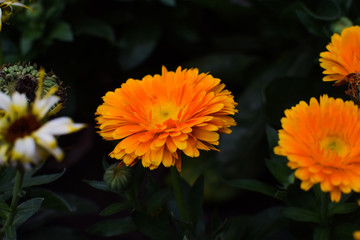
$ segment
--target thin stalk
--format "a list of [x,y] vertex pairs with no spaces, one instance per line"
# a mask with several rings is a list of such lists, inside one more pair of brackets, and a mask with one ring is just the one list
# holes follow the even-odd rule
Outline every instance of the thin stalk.
[[321,206],[320,215],[321,225],[323,226],[327,226],[328,224],[328,206],[329,202],[328,193],[322,192],[321,195]]
[[186,221],[188,220],[188,216],[184,201],[182,189],[180,183],[180,177],[179,173],[175,167],[171,167],[170,172],[171,170],[171,180],[175,197],[176,202],[178,207],[181,219],[181,220]]
[[22,188],[23,181],[24,177],[24,170],[20,168],[18,168],[16,174],[15,184],[13,190],[12,195],[12,199],[10,207],[11,212],[10,212],[9,216],[6,221],[3,227],[3,233],[5,229],[11,226],[12,226],[18,205]]

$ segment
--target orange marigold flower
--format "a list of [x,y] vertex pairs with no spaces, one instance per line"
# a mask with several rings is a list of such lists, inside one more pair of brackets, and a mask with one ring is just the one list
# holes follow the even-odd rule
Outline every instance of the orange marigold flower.
[[141,159],[142,165],[151,169],[157,169],[161,163],[166,167],[176,165],[177,169],[181,171],[181,151],[191,157],[199,157],[199,150],[218,150],[214,147],[219,144],[219,133],[231,133],[230,127],[236,125],[235,120],[230,116],[236,113],[234,98],[230,92],[224,89],[225,85],[220,83],[220,79],[204,73],[200,74],[198,69],[183,69],[179,66],[175,72],[169,71],[163,66],[161,75],[147,75],[141,80],[130,79],[114,91],[107,92],[103,99],[104,103],[98,107],[96,113],[96,120],[100,129],[99,134],[106,140],[121,140],[110,154],[111,157],[121,160],[120,165],[132,166]]
[[301,180],[301,189],[308,190],[315,184],[320,183],[321,190],[324,192],[330,192],[331,201],[339,202],[341,197],[341,192],[348,193],[352,190],[360,192],[360,113],[359,108],[351,101],[344,101],[340,98],[336,99],[324,95],[320,97],[320,104],[315,98],[311,98],[309,106],[304,100],[290,109],[285,110],[285,117],[281,119],[283,129],[279,130],[279,140],[278,145],[274,149],[275,154],[288,157],[288,165],[291,169],[295,169],[295,176]]
[[348,82],[348,75],[353,76],[360,72],[360,50],[359,46],[360,42],[360,26],[351,26],[343,30],[340,35],[336,32],[331,38],[331,42],[327,46],[327,51],[320,53],[320,66],[325,69],[323,72],[325,75],[322,81],[337,81],[334,83],[339,85]]

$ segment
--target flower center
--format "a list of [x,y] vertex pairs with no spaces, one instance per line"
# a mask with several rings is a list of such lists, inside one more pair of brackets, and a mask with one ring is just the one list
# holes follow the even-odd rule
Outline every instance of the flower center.
[[337,137],[326,137],[320,141],[320,146],[326,151],[328,151],[335,152],[338,156],[343,157],[349,152],[349,148],[347,144],[341,139]]
[[157,124],[161,124],[167,120],[171,119],[175,120],[177,117],[179,111],[174,103],[170,102],[166,102],[168,103],[161,103],[154,106],[152,110],[152,123]]
[[41,125],[37,118],[33,115],[32,114],[28,114],[16,120],[11,124],[7,130],[5,135],[5,139],[9,142],[15,142],[16,139],[21,138],[22,138],[29,135],[40,127]]

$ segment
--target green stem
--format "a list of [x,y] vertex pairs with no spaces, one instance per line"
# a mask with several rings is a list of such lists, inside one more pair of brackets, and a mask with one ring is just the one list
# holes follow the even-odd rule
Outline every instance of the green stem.
[[321,195],[321,210],[320,215],[321,225],[323,226],[327,226],[328,224],[328,208],[329,200],[328,193],[322,192]]
[[4,230],[12,226],[16,213],[16,211],[19,201],[21,193],[24,176],[24,170],[20,168],[18,168],[16,174],[15,184],[13,190],[12,195],[12,199],[10,207],[11,212],[10,213],[3,227],[3,233],[4,231]]
[[175,167],[171,167],[170,172],[171,170],[171,179],[174,193],[177,204],[179,211],[181,219],[181,220],[186,221],[188,220],[188,216],[184,201],[182,189],[180,183],[180,177],[179,173]]

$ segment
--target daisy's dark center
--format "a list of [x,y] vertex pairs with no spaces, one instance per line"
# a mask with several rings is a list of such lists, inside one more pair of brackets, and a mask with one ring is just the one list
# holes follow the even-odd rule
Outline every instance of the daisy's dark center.
[[37,118],[32,114],[28,114],[16,120],[11,124],[7,130],[5,137],[8,142],[15,142],[16,139],[25,137],[26,136],[31,135],[31,133],[38,129],[41,125]]
[[38,82],[36,78],[34,78],[27,76],[20,76],[19,79],[16,84],[15,89],[17,91],[21,93],[25,93],[26,95],[26,96],[30,102],[34,101],[35,97],[35,93],[38,87]]

